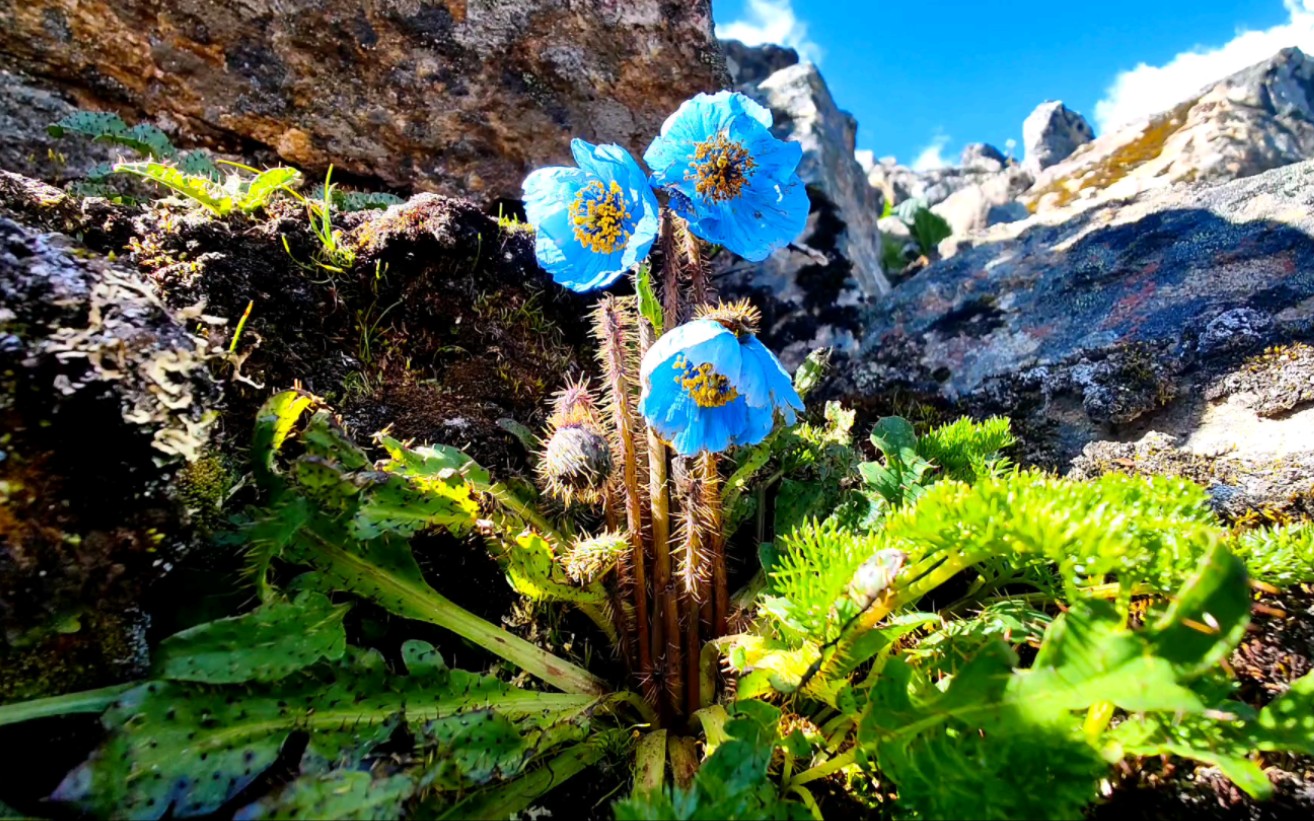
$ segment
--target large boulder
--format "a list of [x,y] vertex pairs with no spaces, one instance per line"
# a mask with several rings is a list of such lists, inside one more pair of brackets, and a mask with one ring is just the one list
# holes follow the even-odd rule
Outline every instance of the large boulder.
[[[141,676],[147,671],[145,592],[192,549],[194,526],[217,508],[233,480],[209,448],[220,388],[209,366],[221,353],[193,332],[200,312],[171,312],[137,271],[86,255],[67,237],[22,226],[0,205],[0,426],[5,431],[0,447],[0,703]],[[6,177],[6,192],[22,183],[41,206],[58,212],[63,195],[46,185]]]
[[724,85],[724,61],[712,31],[711,0],[687,2],[588,0],[499,0],[469,4],[463,0],[247,0],[238,4],[201,0],[38,0],[0,5],[0,65],[37,75],[72,93],[83,107],[116,109],[135,120],[154,119],[183,140],[242,150],[270,148],[284,161],[314,171],[329,165],[392,186],[487,198],[518,197],[523,176],[533,166],[568,161],[570,137],[616,142],[640,153],[681,100]]
[[1036,108],[1023,122],[1023,141],[1025,153],[1024,165],[1033,175],[1067,158],[1078,148],[1094,138],[1094,131],[1084,117],[1068,108],[1060,101],[1047,101]]
[[1273,504],[1314,483],[1314,471],[1272,472],[1273,460],[1314,466],[1314,355],[1304,346],[1314,333],[1314,161],[1213,187],[1200,183],[1102,205],[1062,220],[1061,215],[996,226],[979,235],[977,245],[928,268],[886,295],[869,322],[861,359],[853,362],[838,388],[868,407],[894,396],[917,396],[940,408],[1011,415],[1026,439],[1025,459],[1065,470],[1085,451],[1084,471],[1133,466],[1099,441],[1131,442],[1152,430],[1163,435],[1146,448],[1159,452],[1166,448],[1208,482],[1208,469],[1226,456],[1221,475],[1241,477],[1219,493],[1256,501],[1268,485]]
[[1024,198],[1033,212],[1084,206],[1182,182],[1232,180],[1314,157],[1314,62],[1296,48],[1288,48],[1269,59],[1214,84],[1172,110],[1119,128],[1080,148],[1066,160],[1047,168]]
[[1019,166],[1013,165],[1006,168],[1001,167],[981,181],[959,189],[941,202],[933,206],[932,210],[944,218],[952,230],[955,237],[969,234],[997,224],[1025,219],[1031,215],[1028,209],[1016,198],[1034,182],[1032,176]]
[[800,62],[778,70],[760,82],[739,87],[772,110],[775,136],[802,144],[803,156],[797,172],[807,187],[812,209],[805,231],[796,244],[755,265],[731,261],[717,280],[725,295],[753,295],[765,310],[765,339],[779,350],[787,364],[796,364],[812,349],[823,345],[854,352],[861,337],[863,308],[890,288],[881,266],[881,235],[877,224],[881,211],[881,194],[869,185],[866,175],[855,158],[856,121],[837,106],[815,65]]

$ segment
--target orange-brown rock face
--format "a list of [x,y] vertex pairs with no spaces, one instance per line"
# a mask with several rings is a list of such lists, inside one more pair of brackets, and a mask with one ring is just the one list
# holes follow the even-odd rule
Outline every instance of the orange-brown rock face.
[[10,67],[58,82],[88,108],[118,108],[126,115],[176,124],[183,137],[240,150],[267,146],[286,162],[309,169],[338,168],[394,186],[492,198],[519,195],[519,182],[530,167],[569,160],[570,137],[619,143],[639,153],[682,99],[723,86],[724,62],[712,33],[710,0],[170,0],[36,0],[0,6],[0,59]]

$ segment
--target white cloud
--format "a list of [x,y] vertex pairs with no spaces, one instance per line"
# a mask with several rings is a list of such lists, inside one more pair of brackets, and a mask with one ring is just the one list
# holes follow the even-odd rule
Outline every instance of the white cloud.
[[934,170],[947,167],[951,164],[943,155],[944,150],[948,145],[951,139],[946,135],[941,134],[934,137],[929,145],[923,148],[913,161],[911,168],[920,172]]
[[1297,46],[1314,57],[1314,0],[1282,0],[1290,16],[1286,22],[1265,30],[1238,31],[1230,41],[1215,47],[1200,46],[1177,55],[1161,67],[1142,63],[1133,69],[1120,73],[1095,107],[1094,116],[1100,133],[1117,126],[1171,109],[1176,104],[1190,98],[1214,81],[1266,59],[1284,47]]
[[824,50],[808,37],[808,25],[797,17],[792,6],[792,0],[749,0],[745,18],[716,26],[717,38],[739,40],[748,45],[777,44],[794,48],[804,60],[819,64],[824,56]]

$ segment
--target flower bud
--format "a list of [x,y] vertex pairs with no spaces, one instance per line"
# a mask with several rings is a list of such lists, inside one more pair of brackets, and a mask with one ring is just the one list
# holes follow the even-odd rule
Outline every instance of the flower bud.
[[559,427],[552,433],[539,465],[539,472],[549,493],[565,502],[580,501],[588,503],[600,501],[611,473],[613,464],[610,446],[606,438],[592,426],[572,424]]

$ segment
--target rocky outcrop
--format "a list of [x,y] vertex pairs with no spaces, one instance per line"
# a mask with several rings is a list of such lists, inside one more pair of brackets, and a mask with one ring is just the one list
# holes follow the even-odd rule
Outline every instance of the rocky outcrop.
[[[1016,165],[1010,165],[1007,169],[1000,167],[978,182],[959,189],[931,209],[946,220],[956,237],[964,236],[997,224],[1022,220],[1030,216],[1030,211],[1016,198],[1032,184],[1033,178],[1026,170]],[[982,167],[983,163],[978,163],[976,167]]]
[[1073,206],[1080,207],[1184,182],[1229,180],[1246,177],[1314,156],[1314,61],[1292,47],[1259,64],[1220,81],[1170,111],[1107,133],[1041,173],[1024,199],[1033,211],[1041,212]]
[[862,332],[859,319],[865,306],[890,288],[881,266],[881,235],[877,224],[881,211],[881,195],[870,186],[854,155],[857,122],[838,108],[817,68],[809,63],[796,63],[774,72],[761,82],[743,85],[739,89],[772,109],[776,137],[801,143],[804,155],[797,172],[807,186],[812,208],[805,232],[794,245],[755,265],[730,260],[721,267],[718,283],[725,295],[753,295],[765,311],[764,337],[779,350],[786,364],[797,364],[815,347],[830,346],[842,351],[855,351]]
[[[930,267],[893,290],[873,312],[860,359],[841,380],[840,391],[868,405],[889,396],[919,396],[936,406],[1012,416],[1027,440],[1026,459],[1064,469],[1085,450],[1087,461],[1101,459],[1098,441],[1129,442],[1155,430],[1183,459],[1204,459],[1206,468],[1234,450],[1225,466],[1253,504],[1262,495],[1257,477],[1274,458],[1294,465],[1314,462],[1314,357],[1303,347],[1314,335],[1314,161],[1213,187],[1197,184],[1094,207],[1067,219],[1058,214],[987,229],[975,246]],[[1310,490],[1314,473],[1294,471],[1270,495]]]
[[[172,313],[135,271],[83,255],[67,237],[27,229],[0,210],[0,424],[6,433],[0,446],[0,703],[144,675],[147,617],[142,601],[145,591],[189,551],[195,521],[217,506],[231,480],[208,450],[220,389],[210,367],[220,354],[190,331],[201,320],[199,311]],[[56,190],[28,181],[33,196],[53,209],[61,196]]]
[[722,40],[721,44],[725,57],[727,70],[732,83],[737,86],[756,85],[777,71],[798,64],[800,60],[799,55],[794,49],[773,44],[765,44],[757,46],[749,46],[737,40]]
[[1067,158],[1078,148],[1094,139],[1094,131],[1084,117],[1068,108],[1060,101],[1047,101],[1036,108],[1023,123],[1024,166],[1033,175]]
[[[451,0],[276,2],[215,3],[208,0],[40,0],[0,5],[0,64],[43,77],[72,93],[82,107],[117,109],[132,121],[154,120],[181,140],[248,153],[259,146],[274,150],[281,160],[314,172],[329,166],[400,188],[412,187],[483,198],[518,197],[522,177],[532,167],[568,160],[570,137],[616,142],[640,153],[681,100],[724,85],[724,62],[712,33],[711,0],[677,3],[654,0],[561,2],[556,0],[480,3]],[[7,116],[34,116],[19,107]]]
[[507,419],[536,428],[542,421],[542,402],[587,363],[587,300],[554,286],[534,261],[532,234],[510,220],[500,223],[471,202],[424,193],[388,210],[334,215],[342,254],[332,269],[298,202],[279,198],[260,214],[219,219],[169,200],[131,207],[71,195],[33,180],[0,171],[0,431],[0,689],[0,702],[102,685],[146,672],[145,633],[156,614],[173,614],[197,600],[242,588],[230,574],[243,559],[200,538],[253,498],[241,491],[255,410],[272,393],[298,384],[326,400],[359,442],[388,425],[399,438],[455,445],[502,474],[527,471],[525,446],[507,430]]

